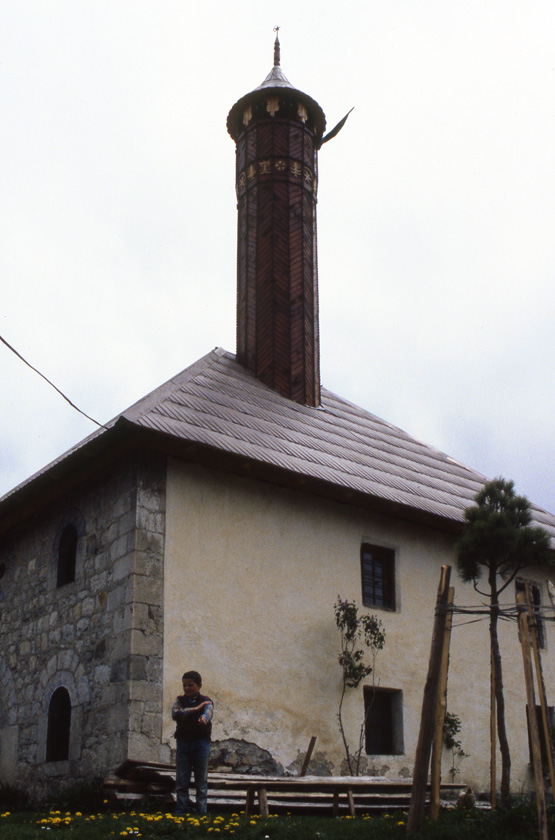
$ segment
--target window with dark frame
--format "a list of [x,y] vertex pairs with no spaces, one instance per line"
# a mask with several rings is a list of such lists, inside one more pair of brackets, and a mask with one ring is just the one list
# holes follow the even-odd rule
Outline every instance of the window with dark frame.
[[64,687],[59,687],[53,694],[49,704],[47,733],[46,762],[62,761],[69,759],[69,751],[71,720],[71,702],[68,690]]
[[[539,585],[529,581],[530,591],[533,607],[534,615],[536,623],[539,648],[546,649],[545,632],[544,624],[540,614],[541,606],[541,590]],[[525,592],[526,584],[526,580],[519,578],[515,579],[515,595],[520,592]]]
[[364,686],[365,722],[365,752],[369,755],[399,755],[404,753],[403,719],[402,714],[402,691],[397,689],[389,689],[372,686]]
[[59,588],[75,580],[76,561],[78,537],[76,529],[73,524],[69,524],[64,530],[61,536],[58,549],[57,586]]
[[361,547],[362,600],[364,605],[370,607],[382,607],[391,610],[395,610],[395,553],[393,549],[363,543]]

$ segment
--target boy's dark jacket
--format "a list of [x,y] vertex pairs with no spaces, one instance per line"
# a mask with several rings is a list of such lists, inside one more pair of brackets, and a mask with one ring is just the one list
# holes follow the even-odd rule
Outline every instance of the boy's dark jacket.
[[192,741],[202,739],[211,739],[212,724],[210,720],[207,724],[199,723],[199,719],[205,712],[207,708],[184,715],[180,715],[180,711],[190,707],[194,707],[203,702],[208,701],[213,705],[212,699],[204,695],[200,694],[195,698],[189,698],[184,695],[177,697],[172,709],[172,716],[176,723],[175,739],[185,741]]

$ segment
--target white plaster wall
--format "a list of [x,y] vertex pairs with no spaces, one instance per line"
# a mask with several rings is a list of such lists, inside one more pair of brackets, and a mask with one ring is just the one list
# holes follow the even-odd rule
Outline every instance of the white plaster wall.
[[[202,672],[205,690],[215,701],[214,739],[237,738],[258,743],[286,767],[306,748],[311,735],[317,735],[316,751],[324,751],[338,773],[343,756],[336,716],[341,683],[333,605],[338,595],[361,602],[360,545],[366,541],[396,549],[397,611],[373,610],[386,625],[386,647],[377,660],[375,678],[381,687],[402,689],[405,755],[374,757],[374,766],[391,776],[412,770],[420,720],[422,693],[427,671],[435,603],[441,563],[451,563],[456,605],[471,605],[483,600],[457,579],[452,538],[440,532],[293,491],[173,460],[168,466],[164,609],[164,741],[170,741],[174,729],[169,712],[184,670],[193,668]],[[480,790],[489,789],[489,642],[487,621],[468,623],[456,616],[452,642],[448,708],[462,719],[461,742],[469,757],[462,762],[460,777]],[[512,749],[514,788],[527,785],[528,751],[522,661],[515,624],[501,624],[509,736]],[[351,692],[344,706],[350,740],[356,741],[363,711],[362,689]],[[548,697],[555,697],[552,650],[555,644],[547,627],[548,651],[543,654]],[[546,576],[532,575],[541,583]]]

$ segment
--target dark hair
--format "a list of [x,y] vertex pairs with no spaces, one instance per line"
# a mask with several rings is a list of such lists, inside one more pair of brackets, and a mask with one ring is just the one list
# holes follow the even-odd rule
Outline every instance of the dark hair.
[[199,686],[203,685],[202,684],[202,679],[200,673],[194,670],[191,670],[184,673],[181,680],[189,679]]

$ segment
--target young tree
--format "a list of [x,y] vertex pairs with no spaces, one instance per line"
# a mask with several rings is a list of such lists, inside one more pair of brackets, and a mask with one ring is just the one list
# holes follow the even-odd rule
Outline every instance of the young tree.
[[[514,491],[514,483],[499,477],[486,483],[475,497],[476,505],[466,509],[464,514],[466,522],[463,534],[457,545],[457,564],[460,577],[467,582],[472,582],[476,591],[488,597],[490,602],[490,633],[491,655],[495,680],[495,692],[497,715],[497,727],[502,763],[501,786],[501,802],[505,805],[509,804],[511,759],[506,730],[501,657],[498,634],[498,622],[500,610],[500,595],[511,584],[522,569],[531,565],[542,565],[552,562],[549,554],[550,538],[546,531],[540,527],[531,526],[530,504],[525,496],[517,496]],[[486,576],[488,588],[484,591],[477,586],[483,575]]]
[[[353,775],[353,761],[343,724],[342,708],[347,688],[357,688],[363,679],[372,672],[373,666],[365,662],[366,651],[362,645],[369,649],[374,663],[376,653],[383,648],[385,641],[385,631],[382,623],[376,616],[368,614],[359,615],[356,601],[343,600],[338,596],[334,609],[336,625],[340,633],[341,649],[338,659],[343,674],[342,691],[339,704],[338,717],[339,726],[345,750],[350,775]],[[366,718],[366,714],[361,727],[358,750],[355,756],[357,760],[356,775],[358,774]]]

